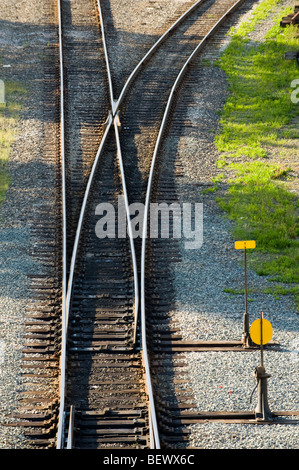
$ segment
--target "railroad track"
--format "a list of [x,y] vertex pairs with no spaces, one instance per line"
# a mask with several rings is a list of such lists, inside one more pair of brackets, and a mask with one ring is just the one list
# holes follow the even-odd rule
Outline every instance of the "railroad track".
[[[214,32],[242,2],[233,0],[217,1],[207,0],[196,1],[149,50],[129,76],[123,86],[115,85],[110,73],[109,40],[109,24],[103,16],[106,2],[84,2],[85,13],[81,1],[58,1],[60,49],[59,61],[60,101],[61,194],[63,203],[62,221],[56,236],[60,246],[52,269],[59,267],[52,310],[45,300],[45,311],[30,324],[30,341],[24,353],[30,365],[38,369],[36,376],[51,373],[53,380],[51,390],[42,391],[33,390],[30,407],[19,414],[20,424],[27,427],[31,441],[35,446],[88,448],[119,447],[157,448],[171,446],[188,440],[188,431],[179,415],[194,406],[192,392],[181,388],[184,381],[184,356],[190,348],[180,344],[176,355],[173,342],[176,338],[168,317],[172,294],[168,284],[169,279],[167,261],[172,262],[179,256],[175,243],[168,249],[147,237],[149,206],[152,201],[176,202],[173,178],[182,171],[173,161],[166,170],[160,161],[162,144],[180,85],[193,60]],[[104,207],[117,207],[120,200],[128,221],[131,203],[146,204],[140,239],[133,239],[132,226],[128,223],[129,237],[99,238],[95,230]],[[71,4],[74,12],[91,21],[76,29]],[[159,377],[165,377],[169,399],[165,401],[165,391],[160,393]],[[118,214],[116,226],[122,223]],[[156,263],[163,258],[163,265]],[[43,277],[39,282],[44,287]]]
[[93,0],[86,1],[61,1],[61,29],[62,53],[60,62],[63,66],[63,77],[64,93],[63,97],[64,113],[61,118],[64,122],[64,126],[61,130],[62,145],[65,155],[66,209],[67,241],[67,257],[69,265],[81,207],[87,183],[95,156],[105,131],[105,124],[109,102],[109,95],[104,58],[104,50],[99,31],[99,21],[97,8]]

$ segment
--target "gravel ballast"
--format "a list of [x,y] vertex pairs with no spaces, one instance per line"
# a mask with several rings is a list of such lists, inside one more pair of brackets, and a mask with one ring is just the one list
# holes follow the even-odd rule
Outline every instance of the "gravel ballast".
[[[197,250],[187,250],[182,239],[181,248],[182,261],[173,265],[174,289],[176,293],[175,306],[172,312],[172,319],[179,328],[185,340],[200,341],[240,341],[243,329],[244,294],[238,293],[244,289],[244,275],[243,252],[235,250],[231,230],[232,226],[218,206],[216,200],[226,189],[225,183],[216,194],[204,192],[211,187],[211,179],[226,170],[217,170],[215,163],[221,155],[217,150],[213,141],[215,133],[219,131],[219,116],[217,112],[222,106],[228,93],[228,86],[225,75],[221,70],[212,66],[213,62],[228,41],[219,35],[218,53],[207,51],[198,61],[198,73],[193,72],[194,88],[192,103],[188,117],[193,124],[175,144],[178,149],[177,157],[184,170],[184,176],[176,186],[182,203],[191,201],[203,203],[203,246]],[[264,351],[264,367],[271,376],[268,380],[268,400],[271,411],[299,411],[298,394],[298,368],[299,360],[298,313],[291,295],[278,297],[263,292],[269,285],[267,278],[258,276],[254,271],[248,269],[248,308],[250,323],[260,317],[261,310],[274,327],[272,341],[279,343],[280,351]],[[188,366],[186,370],[190,386],[193,390],[198,411],[253,411],[257,403],[257,392],[253,392],[251,404],[250,398],[256,383],[254,373],[255,367],[260,365],[260,351],[252,352],[195,352],[188,354]],[[229,424],[208,422],[191,426],[191,447],[203,449],[297,449],[299,445],[299,425],[294,423],[298,416],[288,416],[291,424],[251,425]],[[251,40],[260,41],[273,23],[269,19],[257,28],[256,35],[251,33]],[[295,140],[289,144],[294,151],[294,162],[298,159],[297,144]],[[202,67],[204,58],[209,60],[212,65]],[[288,6],[291,2],[282,2],[283,6]],[[248,258],[253,253],[249,249]]]
[[1,339],[0,346],[0,449],[27,448],[27,441],[23,428],[12,426],[16,414],[19,410],[22,393],[24,389],[23,367],[24,328],[26,316],[26,310],[32,299],[28,274],[47,272],[39,260],[31,256],[40,240],[31,232],[34,225],[34,219],[47,205],[52,206],[55,189],[55,166],[46,157],[45,142],[47,130],[51,124],[46,121],[44,114],[45,93],[44,86],[44,70],[48,63],[48,47],[56,38],[49,20],[54,11],[47,1],[30,0],[11,2],[6,0],[1,3],[0,20],[0,59],[1,80],[20,83],[26,91],[19,99],[20,108],[19,117],[15,125],[15,139],[9,160],[9,170],[12,182],[0,210],[1,225],[0,230],[0,281],[1,285],[0,306]]

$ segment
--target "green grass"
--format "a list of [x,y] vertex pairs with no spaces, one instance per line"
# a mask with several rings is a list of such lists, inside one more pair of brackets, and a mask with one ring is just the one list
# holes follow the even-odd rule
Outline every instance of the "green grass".
[[11,178],[8,169],[8,165],[7,165],[11,150],[15,137],[16,125],[21,107],[20,102],[21,97],[26,93],[24,86],[16,82],[7,81],[5,84],[5,96],[6,104],[0,104],[0,205],[5,198],[6,191],[7,191],[11,182]]
[[[265,36],[266,40],[260,43],[249,40],[248,33],[254,30],[255,26],[279,5],[280,0],[264,0],[254,11],[252,17],[241,25],[237,31],[230,30],[231,42],[220,58],[218,65],[227,73],[230,89],[230,95],[221,113],[221,130],[214,140],[218,148],[223,153],[216,165],[219,168],[229,167],[235,176],[229,182],[229,189],[224,197],[218,198],[218,202],[233,222],[233,234],[236,239],[255,239],[257,243],[257,255],[252,265],[260,275],[268,275],[272,281],[295,284],[286,291],[294,294],[299,309],[299,289],[296,285],[299,281],[299,209],[298,198],[288,191],[287,186],[291,169],[284,165],[283,158],[286,153],[286,139],[298,138],[298,131],[295,126],[287,127],[298,113],[298,105],[291,102],[291,81],[298,77],[298,67],[296,61],[287,61],[283,58],[286,51],[299,51],[299,41],[296,35],[298,31],[297,27],[280,28],[279,23],[282,17],[291,12],[292,8],[278,12],[274,26]],[[275,147],[280,154],[280,164],[274,165],[267,161],[269,146]],[[239,157],[248,159],[245,165],[238,162]]]
[[224,173],[221,174],[215,177],[211,178],[211,182],[213,183],[213,186],[210,188],[203,190],[202,189],[202,194],[206,194],[210,193],[215,192],[219,189],[218,183],[219,183],[223,180],[224,176]]
[[[248,289],[247,292],[249,294],[261,294],[259,293],[269,294],[273,295],[276,300],[280,300],[281,296],[288,295],[294,295],[297,299],[297,307],[299,307],[298,300],[299,290],[299,286],[290,287],[286,287],[281,285],[276,285],[262,290],[258,289]],[[245,295],[245,289],[224,288],[223,291],[224,293],[231,294],[228,298],[233,298],[233,296],[238,295]],[[255,301],[252,299],[248,298],[247,301]]]
[[252,161],[245,166],[239,163],[232,164],[231,168],[237,170],[236,177],[230,181],[230,187],[227,195],[219,200],[220,206],[227,211],[231,219],[235,221],[234,233],[237,239],[252,239],[256,240],[258,248],[263,251],[278,253],[293,246],[299,245],[296,239],[299,235],[298,210],[299,206],[296,197],[281,185],[277,184],[278,175],[286,174],[287,170],[261,161]]
[[267,151],[266,146],[271,145],[283,146],[284,142],[280,134],[281,129],[288,124],[298,112],[296,106],[290,99],[291,91],[291,83],[298,75],[296,61],[286,61],[283,54],[287,51],[298,51],[298,40],[295,36],[297,28],[292,28],[281,29],[274,38],[272,33],[268,33],[268,39],[263,43],[253,44],[239,34],[233,36],[230,44],[223,55],[220,62],[221,67],[226,73],[229,78],[230,90],[231,94],[223,110],[221,120],[222,130],[220,134],[216,136],[216,143],[219,150],[223,152],[229,152],[231,157],[247,156],[251,158],[266,157]]
[[[270,13],[274,12],[277,6],[282,3],[282,0],[265,0],[259,4],[253,11],[251,16],[248,20],[243,22],[238,29],[236,35],[243,37],[247,36],[250,32],[254,30],[258,24],[262,21],[267,18]],[[232,29],[234,32],[234,28],[232,28]]]

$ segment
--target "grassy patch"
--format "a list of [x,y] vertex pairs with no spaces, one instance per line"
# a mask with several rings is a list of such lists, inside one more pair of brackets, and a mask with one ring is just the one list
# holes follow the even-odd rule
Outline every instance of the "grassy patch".
[[20,99],[26,92],[23,86],[18,83],[9,81],[5,83],[5,104],[0,104],[0,204],[5,199],[5,195],[11,181],[9,172],[7,166],[7,164],[15,136],[16,125],[21,107],[20,103]]
[[[227,75],[231,92],[221,115],[221,131],[214,141],[223,155],[217,164],[217,168],[230,167],[235,176],[230,182],[228,193],[217,201],[233,222],[235,239],[255,239],[260,256],[256,256],[253,266],[260,275],[269,275],[271,280],[286,283],[299,283],[299,209],[298,198],[288,191],[286,183],[291,169],[283,164],[284,147],[287,139],[298,138],[298,130],[286,127],[298,113],[298,106],[291,101],[291,82],[298,77],[298,67],[295,61],[288,61],[284,59],[285,52],[299,50],[298,29],[294,27],[280,28],[279,23],[282,17],[291,12],[292,8],[278,12],[274,27],[265,36],[265,41],[260,43],[249,40],[248,34],[279,5],[280,0],[264,0],[258,6],[249,20],[243,23],[237,31],[231,30],[231,41],[218,63]],[[280,164],[274,165],[267,162],[267,150],[269,146],[278,148],[281,155]],[[288,288],[286,292],[294,294],[299,308],[299,293],[298,286]],[[247,163],[238,163],[238,157],[246,157]]]
[[[229,298],[233,298],[234,295],[244,295],[245,293],[245,289],[239,289],[225,288],[224,287],[223,292],[230,294]],[[248,297],[247,298],[247,302],[254,302],[254,300],[252,298]],[[254,293],[254,291],[249,289],[247,290],[247,294]]]
[[215,177],[211,178],[211,182],[213,185],[212,187],[204,190],[202,190],[202,194],[207,194],[212,192],[216,192],[219,188],[218,184],[219,182],[220,184],[224,177],[224,173],[220,174]]
[[[261,293],[274,295],[274,299],[278,300],[285,295],[295,295],[297,308],[299,309],[299,286],[286,287],[282,285],[276,285],[262,290],[254,289],[248,289],[247,292],[249,294],[259,294]],[[236,295],[245,295],[245,289],[224,288],[223,291],[224,293],[231,294],[229,297],[231,298]],[[247,301],[253,301],[253,299],[248,298]]]
[[237,163],[230,166],[237,171],[236,177],[230,181],[230,187],[227,195],[218,201],[220,206],[227,211],[231,219],[235,221],[234,233],[237,239],[255,239],[260,250],[277,253],[292,246],[299,246],[299,242],[295,238],[299,236],[298,210],[299,206],[296,197],[277,183],[278,176],[287,173],[286,169],[258,161],[252,161],[245,165]]
[[216,143],[219,151],[228,152],[230,157],[247,156],[251,158],[263,157],[267,156],[266,146],[271,145],[283,146],[285,142],[281,137],[280,133],[283,127],[287,125],[297,113],[296,105],[290,99],[292,89],[291,83],[298,75],[296,61],[285,61],[284,56],[286,51],[297,51],[299,43],[296,37],[297,29],[292,27],[279,30],[273,39],[273,33],[269,32],[267,40],[263,43],[254,43],[236,33],[232,38],[231,42],[222,57],[220,63],[221,67],[229,77],[229,81],[231,94],[223,110],[221,120],[222,129],[220,134],[216,136]]

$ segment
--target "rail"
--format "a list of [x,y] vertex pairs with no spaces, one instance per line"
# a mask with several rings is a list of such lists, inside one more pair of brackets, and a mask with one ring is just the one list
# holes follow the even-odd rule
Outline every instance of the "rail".
[[60,362],[61,369],[60,382],[60,401],[59,418],[57,438],[57,448],[60,448],[63,433],[64,421],[65,395],[65,367],[62,366],[65,362],[66,348],[66,335],[67,331],[66,318],[66,302],[67,280],[67,225],[66,202],[66,183],[65,138],[64,115],[64,74],[63,51],[62,28],[62,17],[61,0],[57,0],[58,16],[58,20],[59,26],[58,30],[59,40],[59,55],[60,89],[60,144],[61,158],[62,178],[61,182],[62,186],[62,263],[62,346]]
[[112,113],[110,113],[106,124],[106,128],[95,158],[86,187],[78,221],[71,259],[69,275],[67,280],[67,251],[66,238],[67,226],[66,203],[66,189],[65,152],[64,137],[65,133],[64,118],[64,84],[63,61],[62,17],[61,0],[57,0],[58,4],[59,38],[60,80],[60,112],[61,134],[62,169],[63,207],[63,279],[62,302],[62,341],[60,363],[60,403],[58,425],[56,449],[63,449],[63,441],[65,422],[66,372],[66,356],[68,325],[73,287],[74,275],[78,252],[79,245],[85,213],[86,207],[97,166],[110,130],[113,123],[117,148],[117,153],[119,164],[127,218],[133,270],[134,284],[134,326],[133,341],[136,343],[139,300],[138,273],[132,230],[122,157],[118,128],[118,116],[113,116],[113,112],[115,105],[109,61],[106,43],[102,12],[100,1],[97,0],[101,26],[101,30],[108,78],[110,101]]
[[68,430],[67,445],[67,449],[72,449],[73,447],[73,441],[74,429],[75,411],[73,404],[70,408],[70,413]]
[[217,22],[200,42],[186,61],[178,75],[170,93],[165,110],[157,138],[153,155],[148,181],[145,203],[142,236],[141,263],[141,276],[140,280],[141,286],[141,291],[140,295],[141,301],[141,324],[144,355],[144,361],[148,385],[148,389],[151,406],[150,408],[153,414],[151,417],[155,435],[158,434],[155,412],[154,395],[151,385],[149,356],[147,350],[146,326],[145,295],[145,269],[146,251],[147,229],[151,191],[157,155],[162,141],[163,135],[175,93],[184,75],[189,64],[203,46],[206,41],[223,21],[225,20],[227,16],[233,12],[244,0],[238,0]]

